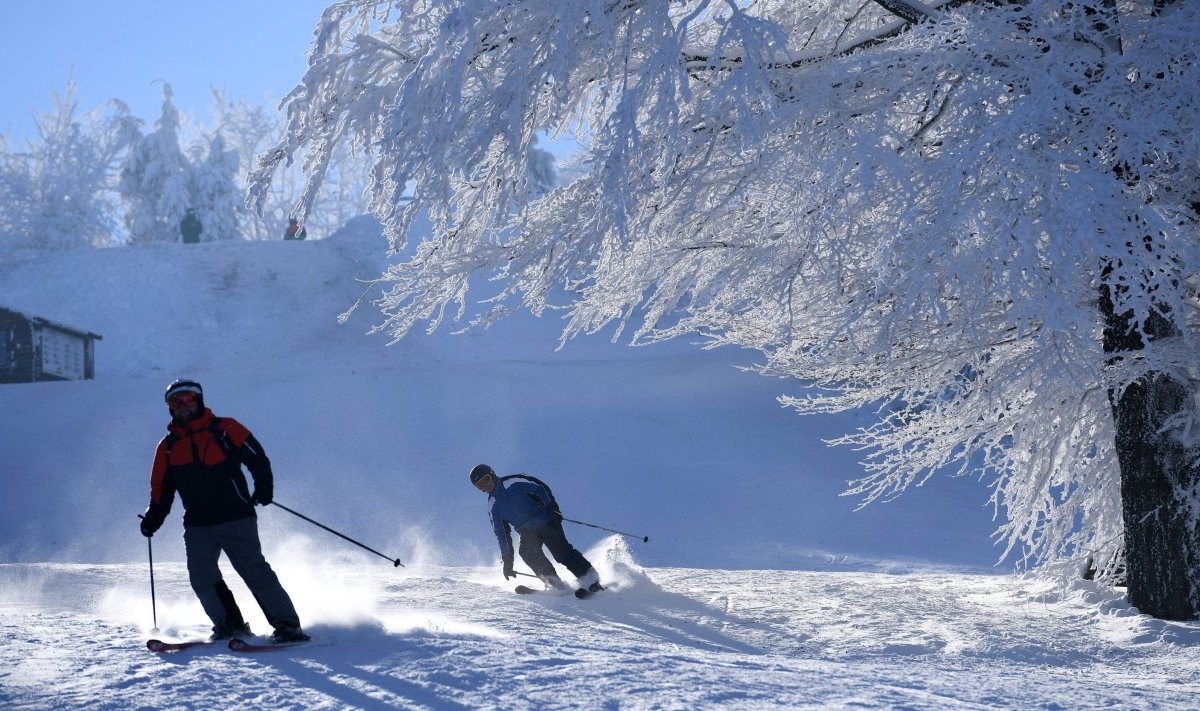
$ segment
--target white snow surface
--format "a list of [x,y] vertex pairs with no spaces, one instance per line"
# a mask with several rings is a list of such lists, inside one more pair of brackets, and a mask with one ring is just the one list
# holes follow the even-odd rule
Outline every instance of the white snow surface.
[[[1148,619],[1126,604],[1119,589],[1015,575],[988,538],[994,526],[983,483],[940,477],[890,503],[855,511],[855,500],[837,496],[860,471],[851,451],[829,449],[820,441],[866,422],[868,415],[801,419],[772,399],[800,386],[738,371],[751,357],[678,343],[632,349],[592,337],[555,351],[560,320],[522,315],[481,334],[417,334],[388,348],[385,337],[364,335],[378,317],[367,302],[342,326],[337,321],[383,266],[383,239],[369,228],[310,242],[163,244],[71,252],[0,264],[0,306],[104,335],[97,345],[97,380],[0,386],[0,708],[708,708],[1194,708],[1200,689],[1200,625]],[[180,375],[200,379],[215,413],[240,419],[261,439],[276,469],[276,500],[387,555],[368,553],[273,506],[258,510],[266,555],[293,597],[313,644],[243,655],[216,644],[158,656],[144,649],[146,638],[202,639],[209,626],[186,581],[178,504],[153,544],[155,595],[151,598],[147,546],[135,519],[146,504],[150,456],[168,421],[161,390]],[[546,479],[569,517],[650,537],[650,542],[567,523],[567,535],[595,564],[609,589],[587,600],[549,594],[518,597],[502,577],[482,495],[469,486],[465,474],[478,462]],[[269,629],[238,577],[226,576],[256,632]]]

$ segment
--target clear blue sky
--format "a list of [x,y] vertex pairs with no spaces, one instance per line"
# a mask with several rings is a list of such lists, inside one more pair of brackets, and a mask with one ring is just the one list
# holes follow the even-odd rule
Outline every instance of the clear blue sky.
[[[176,107],[207,122],[212,87],[223,88],[229,98],[266,102],[269,96],[277,104],[303,77],[314,29],[324,9],[336,0],[195,0],[185,3],[174,0],[58,0],[51,5],[22,0],[0,0],[0,133],[11,133],[16,147],[34,136],[33,113],[51,111],[53,93],[63,94],[72,69],[80,108],[86,111],[114,98],[124,101],[150,127],[160,114],[163,80],[172,86]],[[572,138],[542,145],[562,158],[578,148]]]
[[4,0],[0,17],[0,133],[9,132],[18,143],[33,134],[32,112],[50,110],[52,92],[62,94],[73,66],[80,108],[89,109],[115,97],[127,103],[135,115],[152,124],[159,114],[162,98],[160,80],[171,83],[179,110],[207,119],[212,87],[224,88],[231,99],[280,100],[302,78],[313,30],[322,12],[334,0],[213,0],[181,2],[174,0],[60,0],[50,3]]

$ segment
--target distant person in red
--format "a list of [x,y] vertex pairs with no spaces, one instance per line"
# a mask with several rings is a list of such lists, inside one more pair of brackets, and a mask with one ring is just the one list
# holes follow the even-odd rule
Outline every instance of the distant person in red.
[[285,231],[283,238],[285,240],[302,240],[306,239],[306,229],[298,224],[297,218],[289,218],[289,224]]
[[[213,639],[244,636],[252,634],[218,568],[219,555],[224,552],[232,566],[248,587],[274,630],[272,640],[276,642],[307,640],[292,601],[261,552],[254,505],[269,505],[273,497],[273,477],[270,462],[260,444],[245,426],[231,418],[217,418],[204,404],[202,386],[195,381],[180,379],[171,383],[164,394],[172,417],[166,437],[158,444],[152,467],[150,503],[142,518],[141,533],[150,538],[165,521],[177,491],[184,506],[184,538],[190,582],[213,626]],[[249,468],[254,484],[253,495],[249,490],[242,466]]]

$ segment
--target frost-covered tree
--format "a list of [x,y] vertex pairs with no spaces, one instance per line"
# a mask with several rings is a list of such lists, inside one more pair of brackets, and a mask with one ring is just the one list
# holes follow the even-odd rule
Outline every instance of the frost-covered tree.
[[[840,440],[863,450],[868,474],[849,488],[869,501],[889,498],[936,472],[974,473],[990,482],[1004,540],[1033,563],[1092,558],[1103,572],[1125,562],[1131,602],[1157,617],[1188,618],[1200,611],[1200,480],[1195,433],[1197,218],[1200,188],[1199,6],[1166,0],[1031,0],[1011,3],[836,0],[349,0],[326,9],[302,84],[287,98],[288,134],[264,159],[251,191],[263,190],[273,169],[304,149],[310,202],[338,145],[354,140],[374,150],[373,210],[398,246],[423,209],[436,225],[411,259],[387,272],[386,325],[398,338],[422,322],[436,328],[450,304],[483,325],[521,306],[539,313],[561,298],[570,316],[564,339],[616,323],[642,342],[700,333],[710,342],[760,350],[765,373],[793,376],[813,385],[810,396],[785,400],[803,413],[878,407],[879,423]],[[586,173],[541,199],[532,199],[528,150],[539,131],[575,132],[590,145]],[[467,289],[475,272],[500,278],[499,298],[476,306]]]
[[[238,176],[246,176],[258,154],[274,141],[281,131],[280,119],[259,104],[244,100],[230,100],[223,91],[214,90],[211,113],[216,119],[216,130],[225,140],[227,146],[237,154],[239,162],[237,172]],[[299,190],[296,186],[296,180],[292,175],[282,174],[273,182],[262,219],[248,210],[241,211],[239,230],[244,238],[253,240],[278,239],[282,224],[286,223],[287,208],[281,207],[285,202],[292,203]]]
[[530,195],[534,198],[540,198],[552,191],[557,186],[557,173],[555,159],[552,153],[537,147],[536,139],[528,145],[528,169],[530,184]]
[[110,179],[113,162],[128,142],[128,130],[132,120],[126,107],[118,102],[90,111],[81,110],[75,98],[76,85],[69,80],[64,95],[53,95],[53,112],[35,112],[36,138],[26,142],[24,150],[11,150],[7,135],[0,144],[0,252],[8,254],[41,252],[87,246],[109,246],[116,243],[116,207]]
[[121,169],[119,189],[126,206],[125,224],[131,242],[180,241],[179,223],[189,207],[193,207],[189,186],[190,164],[179,143],[180,115],[172,100],[173,92],[169,84],[164,83],[161,114],[152,133],[138,136],[129,150]]
[[235,150],[226,149],[224,137],[218,133],[208,143],[207,155],[196,155],[188,170],[188,184],[189,206],[194,207],[204,229],[201,237],[202,241],[214,241],[240,238],[240,219],[245,210],[242,196],[243,190],[238,180],[239,159]]
[[[371,161],[365,151],[357,150],[346,144],[337,151],[326,174],[321,191],[315,195],[304,216],[307,230],[313,236],[333,234],[352,218],[366,214],[369,208],[368,184]],[[261,105],[244,100],[232,101],[221,92],[214,92],[213,114],[217,119],[217,130],[226,138],[228,147],[237,152],[240,162],[239,175],[246,175],[254,169],[259,155],[274,143],[286,128],[286,121],[277,114],[269,112]],[[277,170],[257,201],[261,217],[248,209],[242,213],[241,231],[250,239],[280,239],[289,217],[299,213],[305,177],[299,165]]]

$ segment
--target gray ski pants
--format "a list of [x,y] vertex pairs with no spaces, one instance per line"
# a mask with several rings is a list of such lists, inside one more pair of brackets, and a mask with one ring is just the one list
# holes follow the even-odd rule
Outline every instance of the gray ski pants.
[[549,549],[554,559],[565,566],[578,580],[594,568],[587,559],[567,541],[560,521],[552,520],[540,525],[517,529],[520,538],[519,551],[520,556],[538,577],[557,576],[554,567],[542,551],[543,546]]
[[204,610],[216,626],[226,619],[227,613],[221,593],[227,590],[218,565],[220,554],[224,552],[233,568],[249,588],[272,627],[301,625],[291,599],[262,554],[255,517],[249,517],[215,525],[185,527],[184,538],[188,570],[191,584]]

